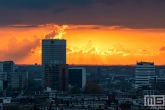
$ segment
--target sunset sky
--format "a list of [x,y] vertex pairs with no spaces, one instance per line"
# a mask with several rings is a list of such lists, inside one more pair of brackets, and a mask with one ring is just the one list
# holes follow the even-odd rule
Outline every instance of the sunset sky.
[[22,0],[1,0],[0,3],[0,61],[8,60],[12,60],[18,64],[32,64],[36,63],[41,64],[41,40],[45,38],[61,38],[67,40],[67,63],[70,64],[123,64],[121,65],[130,64],[134,64],[138,61],[154,61],[156,65],[165,64],[165,0],[58,0],[27,0],[26,2]]

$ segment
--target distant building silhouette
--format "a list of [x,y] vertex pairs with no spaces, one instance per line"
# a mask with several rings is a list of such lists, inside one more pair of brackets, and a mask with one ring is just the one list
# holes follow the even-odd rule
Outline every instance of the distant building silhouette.
[[100,78],[101,74],[101,68],[98,68],[96,74],[96,78]]
[[3,70],[3,62],[0,62],[0,72],[4,71]]
[[26,71],[21,71],[15,70],[17,71],[11,72],[11,84],[10,82],[11,87],[15,88],[20,87],[21,89],[26,85],[28,85],[24,82],[28,79],[28,72]]

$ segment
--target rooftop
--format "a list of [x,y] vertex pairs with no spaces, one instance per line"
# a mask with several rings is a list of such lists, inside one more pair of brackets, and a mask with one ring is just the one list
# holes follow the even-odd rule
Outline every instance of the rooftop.
[[148,62],[140,61],[142,62],[137,62],[137,65],[154,65],[154,62]]
[[66,39],[57,39],[53,38],[51,39],[41,39],[44,40],[52,41],[57,40],[62,40],[66,41]]

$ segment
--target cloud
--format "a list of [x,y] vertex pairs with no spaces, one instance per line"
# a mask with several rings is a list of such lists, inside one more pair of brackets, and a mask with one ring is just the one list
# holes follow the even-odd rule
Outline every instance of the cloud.
[[73,51],[73,49],[68,47],[66,49],[67,54],[68,53],[72,53]]
[[[52,25],[54,26],[54,30],[50,32],[43,37],[39,36],[41,37],[35,36],[31,37],[31,35],[29,38],[25,38],[21,40],[19,38],[21,37],[13,37],[8,40],[8,44],[5,46],[8,48],[4,48],[0,49],[0,60],[13,60],[17,62],[18,61],[22,61],[26,59],[31,57],[32,56],[40,56],[41,54],[41,42],[39,41],[43,40],[41,38],[51,39],[53,38],[57,38],[61,39],[64,34],[66,34],[65,29],[69,26],[65,25],[60,25],[62,26],[56,25]],[[9,27],[20,28],[29,28],[36,26],[34,25],[12,25]],[[48,26],[46,25],[36,25],[39,27]],[[2,35],[5,33],[0,32],[0,36],[2,33]],[[50,27],[49,24],[48,27]],[[9,34],[8,32],[7,34]],[[13,35],[12,33],[11,35]],[[29,39],[30,38],[32,39]]]
[[116,1],[112,0],[83,0],[79,1],[73,0],[59,0],[61,1],[53,0],[47,0],[49,1],[41,0],[29,0],[25,1],[19,0],[0,0],[0,26],[12,25],[17,24],[34,24],[38,25],[43,24],[49,24],[54,23],[60,25],[66,24],[83,25],[102,25],[115,26],[119,26],[127,28],[133,28],[137,29],[142,28],[165,28],[165,13],[164,15],[165,6],[164,8],[165,2],[162,0],[149,0],[151,1],[145,0],[130,0],[132,1],[126,0],[120,0]]
[[19,28],[33,28],[41,26],[39,25],[31,25],[23,24],[19,24],[17,25],[11,25],[8,27]]
[[1,60],[12,60],[17,61],[22,59],[28,56],[29,55],[34,53],[33,49],[38,48],[36,47],[40,46],[40,38],[36,37],[38,36],[33,36],[33,39],[32,40],[26,39],[26,38],[20,41],[19,40],[18,38],[14,37],[11,38],[8,42],[7,48],[6,49],[2,49],[0,50],[0,54]]
[[73,47],[70,47],[66,50],[68,50],[67,55],[67,62],[71,64],[75,64],[79,63],[84,64],[120,64],[135,64],[137,60],[138,61],[153,61],[155,56],[159,61],[155,61],[155,63],[159,63],[157,62],[161,61],[162,55],[164,55],[164,53],[160,53],[159,50],[148,50],[144,48],[137,50],[127,48],[122,45],[125,45],[121,42],[118,42],[113,45],[113,46],[108,48],[104,50],[100,50],[94,45],[92,40],[90,40],[82,46],[82,47],[75,50],[74,51]]
[[131,50],[127,49],[123,46],[121,42],[117,42],[117,43],[113,45],[114,46],[110,48],[101,52],[101,55],[115,55],[128,56],[132,54],[133,54]]
[[93,45],[92,40],[89,40],[86,44],[82,46],[82,50],[83,49],[86,51],[90,49]]
[[100,29],[100,27],[94,27],[91,29]]
[[7,0],[3,1],[4,0],[0,1],[0,6],[3,7],[11,8],[16,9],[39,9],[37,10],[42,9],[46,9],[51,7],[54,3],[53,1],[55,0],[49,0],[49,2],[47,2],[43,0],[34,0],[36,1],[32,0],[25,1],[19,0],[14,0],[16,1],[11,0]]
[[161,51],[165,51],[165,47],[161,47],[160,50]]
[[73,29],[71,30],[76,29],[80,29],[78,30],[87,29],[94,29],[107,28],[108,30],[107,26],[97,25],[75,25],[69,24],[67,29]]
[[123,57],[132,57],[137,56],[135,57],[141,56],[145,57],[146,56],[155,56],[160,54],[161,53],[157,50],[156,50],[148,49],[150,50],[144,49],[132,50],[127,48],[123,46],[123,43],[119,42],[116,43],[111,47],[104,50],[99,50],[99,48],[93,45],[93,41],[91,40],[90,40],[80,48],[75,48],[74,50],[74,47],[69,47],[68,52],[67,54],[72,56],[72,55],[82,57],[90,56],[94,55],[102,57],[102,56],[106,57],[109,56],[114,57],[118,56]]
[[51,32],[45,35],[45,39],[49,39],[54,38],[54,37],[56,34],[56,32],[54,31]]
[[49,39],[53,38],[57,39],[55,38],[60,39],[62,38],[65,33],[66,35],[65,29],[68,28],[68,25],[61,25],[63,26],[54,25],[54,30],[51,32],[45,35],[45,39]]
[[11,0],[7,0],[3,1],[4,0],[0,1],[0,6],[3,7],[14,8],[25,9],[23,8],[30,9],[46,9],[54,6],[65,5],[73,5],[78,6],[76,5],[81,6],[82,6],[90,4],[93,0],[89,0],[91,1],[87,0],[79,1],[71,0],[67,1],[69,0],[59,0],[61,1],[53,0],[46,1],[44,0],[34,0],[36,1],[32,0],[25,1],[19,0],[14,0],[16,1]]
[[120,42],[113,45],[113,47],[102,51],[99,50],[99,48],[93,45],[93,41],[91,40],[88,41],[88,42],[79,49],[75,48],[78,50],[74,50],[71,46],[70,49],[73,50],[68,53],[69,54],[81,55],[79,54],[88,55],[93,54],[98,55],[117,55],[126,56],[131,54],[131,50],[125,49]]
[[60,8],[57,7],[53,9],[53,13],[56,14],[58,14],[66,11],[70,8],[64,7],[58,7]]

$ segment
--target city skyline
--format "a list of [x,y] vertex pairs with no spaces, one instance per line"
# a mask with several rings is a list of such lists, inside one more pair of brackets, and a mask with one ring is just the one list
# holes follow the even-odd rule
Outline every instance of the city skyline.
[[34,64],[36,63],[41,64],[41,40],[46,38],[47,39],[51,39],[55,38],[66,39],[67,43],[67,60],[66,64],[119,64],[123,65],[132,64],[136,64],[136,61],[144,61],[155,62],[155,65],[160,65],[165,64],[165,60],[163,60],[165,55],[165,16],[163,10],[165,10],[164,6],[165,2],[162,0],[153,0],[147,1],[138,0],[140,1],[132,0],[133,1],[126,0],[122,1],[104,0],[100,0],[96,1],[92,0],[85,0],[77,2],[71,0],[70,2],[66,1],[61,2],[52,0],[46,2],[44,1],[40,2],[36,0],[36,2],[30,0],[26,2],[16,1],[9,0],[9,4],[5,1],[0,1],[0,14],[3,15],[0,19],[0,44],[1,42],[0,51],[0,60],[13,60],[17,64]]

